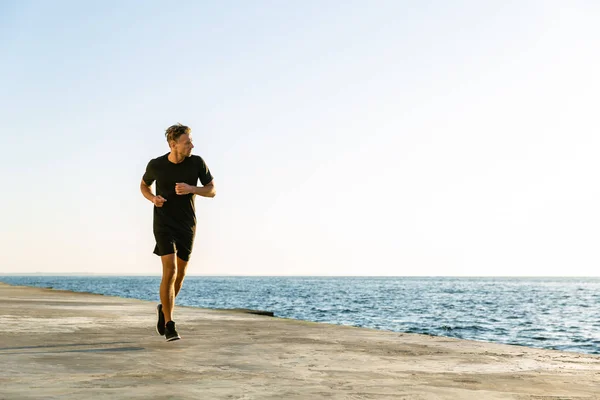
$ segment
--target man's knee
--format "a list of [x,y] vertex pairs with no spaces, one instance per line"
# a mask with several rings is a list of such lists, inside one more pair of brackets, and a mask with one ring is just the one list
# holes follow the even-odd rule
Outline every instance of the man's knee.
[[170,279],[168,280],[175,279],[175,278],[177,274],[177,266],[175,262],[175,258],[172,254],[167,256],[161,256],[163,271],[163,278]]
[[177,260],[177,275],[179,278],[184,277],[187,269],[188,261],[182,260],[182,259],[178,257]]

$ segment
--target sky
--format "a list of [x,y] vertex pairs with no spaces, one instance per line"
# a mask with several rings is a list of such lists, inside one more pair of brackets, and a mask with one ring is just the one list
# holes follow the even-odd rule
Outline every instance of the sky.
[[160,259],[153,253],[152,204],[142,196],[138,187],[148,161],[169,151],[163,131],[177,121],[191,127],[196,153],[204,158],[215,179],[216,198],[196,197],[197,233],[188,275],[533,276],[600,276],[600,156],[600,51],[600,3],[593,1],[313,1],[150,1],[0,1],[0,132],[2,191],[0,198],[0,273],[161,274]]

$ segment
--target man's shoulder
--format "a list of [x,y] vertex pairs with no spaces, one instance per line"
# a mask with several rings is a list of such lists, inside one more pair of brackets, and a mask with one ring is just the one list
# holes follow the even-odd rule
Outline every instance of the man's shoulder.
[[191,155],[190,158],[193,163],[197,165],[198,164],[204,164],[204,161],[202,157],[194,154],[195,155]]
[[167,159],[168,161],[168,153],[162,155],[152,159],[149,162],[149,164],[159,164],[164,163]]

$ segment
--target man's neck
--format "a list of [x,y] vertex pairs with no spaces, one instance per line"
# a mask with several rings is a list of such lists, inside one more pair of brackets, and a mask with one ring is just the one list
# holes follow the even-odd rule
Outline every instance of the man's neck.
[[185,157],[177,154],[172,151],[171,151],[168,156],[168,160],[173,163],[178,164],[184,161]]

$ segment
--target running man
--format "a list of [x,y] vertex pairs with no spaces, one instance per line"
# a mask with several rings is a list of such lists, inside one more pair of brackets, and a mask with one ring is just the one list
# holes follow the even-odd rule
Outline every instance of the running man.
[[[153,252],[161,258],[163,272],[160,287],[160,303],[157,307],[158,318],[157,331],[160,335],[164,335],[167,341],[181,339],[176,330],[173,315],[175,300],[181,288],[191,254],[195,236],[196,220],[194,200],[196,195],[212,198],[216,193],[213,177],[201,156],[191,155],[193,147],[190,127],[179,124],[167,128],[165,135],[170,149],[169,153],[151,160],[148,164],[140,185],[143,196],[154,204],[153,228],[156,244]],[[156,195],[152,194],[151,186],[156,180]],[[203,186],[196,186],[199,179]]]

